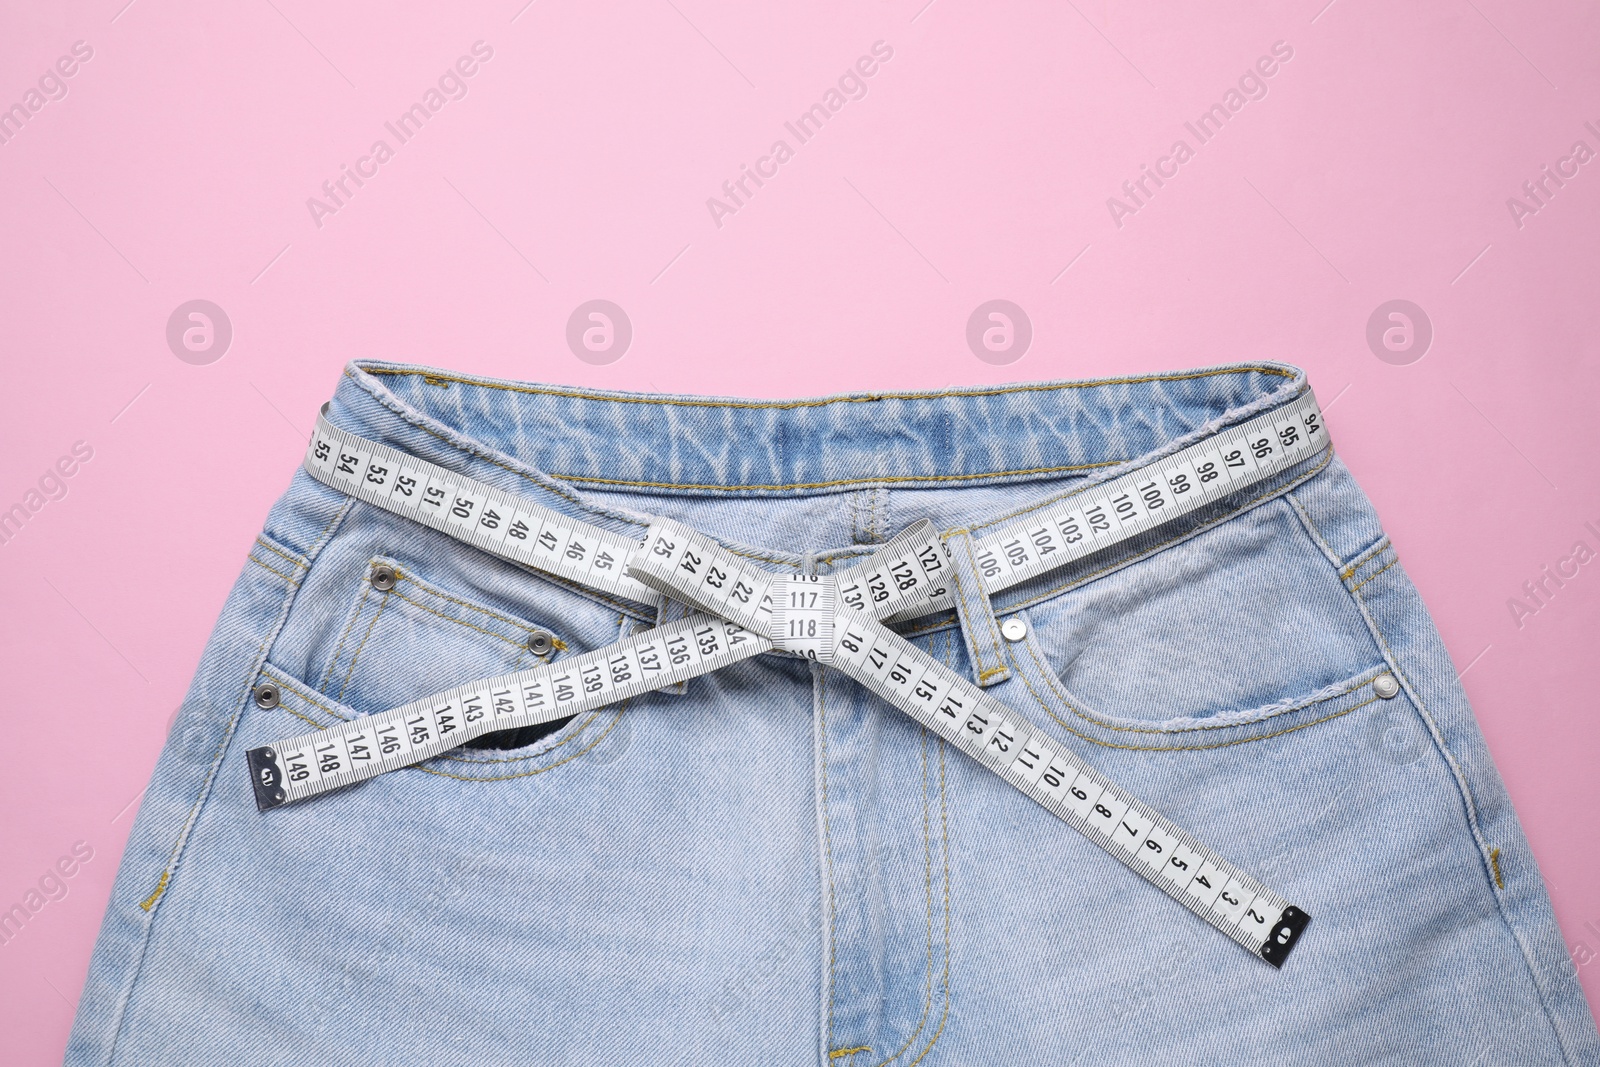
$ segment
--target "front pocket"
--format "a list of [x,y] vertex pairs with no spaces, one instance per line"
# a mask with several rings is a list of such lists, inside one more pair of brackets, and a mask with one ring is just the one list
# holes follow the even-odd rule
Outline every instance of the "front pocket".
[[[1187,717],[1156,720],[1123,716],[1095,706],[1070,692],[1052,667],[1033,625],[1028,625],[1026,638],[1007,644],[1007,653],[1016,676],[998,691],[1003,698],[1050,732],[1052,723],[1079,739],[1113,749],[1173,752],[1218,749],[1295,733],[1334,720],[1381,702],[1371,683],[1389,669],[1380,658],[1353,674],[1298,697],[1249,708],[1231,709],[1200,718]],[[1051,724],[1038,718],[1034,712],[1043,712]]]
[[1213,528],[1150,553],[1028,608],[1031,655],[1044,659],[1049,685],[1073,705],[1095,708],[1106,719],[1132,728],[1178,726],[1232,716],[1241,710],[1291,706],[1318,698],[1384,662],[1382,653],[1334,566],[1315,546],[1287,503],[1274,501],[1232,517]]
[[[374,556],[315,689],[322,695],[363,715],[381,712],[470,681],[527,669],[560,656],[569,646],[553,625],[519,618],[426,582],[395,558]],[[473,742],[474,747],[518,748],[560,728],[566,719],[486,736]]]

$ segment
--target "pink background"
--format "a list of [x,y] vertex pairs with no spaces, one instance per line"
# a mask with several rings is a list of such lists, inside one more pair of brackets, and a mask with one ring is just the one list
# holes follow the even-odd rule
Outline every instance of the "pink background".
[[[78,840],[95,855],[0,953],[0,1025],[9,1064],[58,1063],[114,871],[140,794],[226,593],[346,359],[377,356],[552,383],[765,397],[1115,374],[1265,357],[1308,367],[1342,454],[1374,500],[1443,632],[1532,842],[1591,1001],[1600,993],[1600,826],[1597,805],[1600,561],[1587,564],[1519,627],[1507,602],[1581,540],[1600,550],[1596,443],[1600,160],[1581,167],[1538,211],[1517,219],[1506,202],[1581,139],[1600,148],[1600,12],[1573,0],[1521,5],[1502,0],[1233,2],[1221,10],[1127,3],[975,4],[952,0],[748,5],[679,0],[404,3],[140,0],[28,4],[7,0],[0,25],[0,107],[19,101],[81,39],[94,53],[0,148],[0,284],[5,359],[0,510],[19,502],[78,440],[94,454],[0,551],[0,662],[7,684],[0,763],[0,909],[12,905]],[[1032,347],[1009,367],[980,362],[966,344],[967,316],[993,297],[1015,301],[1033,322]],[[1420,304],[1435,329],[1431,349],[1409,366],[1380,361],[1365,339],[1373,309],[1396,297]],[[622,305],[635,335],[620,361],[592,367],[566,347],[568,315],[594,297]],[[165,340],[169,314],[196,297],[221,305],[235,331],[230,349],[209,366],[180,361]],[[494,54],[405,146],[384,129],[480,39]],[[806,145],[783,129],[881,39],[894,54]],[[1294,53],[1207,145],[1184,130],[1280,40]],[[319,228],[305,202],[382,137],[397,152]],[[782,137],[796,153],[719,228],[705,202]],[[1106,201],[1182,137],[1196,154],[1118,226]]]

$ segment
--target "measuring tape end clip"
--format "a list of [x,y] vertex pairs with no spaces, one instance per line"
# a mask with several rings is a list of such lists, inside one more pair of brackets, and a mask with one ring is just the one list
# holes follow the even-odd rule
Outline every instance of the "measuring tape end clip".
[[1311,916],[1291,904],[1284,911],[1260,950],[1260,955],[1275,967],[1281,969],[1309,923]]
[[279,765],[276,752],[270,745],[248,750],[247,758],[258,811],[264,812],[288,803],[282,771]]

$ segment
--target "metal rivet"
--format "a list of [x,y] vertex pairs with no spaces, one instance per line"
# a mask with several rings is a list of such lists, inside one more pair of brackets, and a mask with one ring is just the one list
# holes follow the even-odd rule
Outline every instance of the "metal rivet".
[[541,630],[536,630],[529,634],[526,643],[528,649],[536,655],[542,656],[550,653],[554,647],[554,637],[551,633]]
[[1372,684],[1374,691],[1378,697],[1386,700],[1394,698],[1400,691],[1400,686],[1396,678],[1392,674],[1384,673],[1375,678]]
[[384,564],[376,564],[371,568],[370,581],[373,588],[381,592],[391,591],[397,583],[398,575],[396,570],[391,566]]
[[276,708],[280,702],[280,691],[278,685],[268,682],[263,682],[255,687],[253,691],[253,697],[257,706],[263,709],[269,709]]
[[1013,617],[1005,620],[1001,625],[1000,630],[1002,635],[1007,641],[1016,642],[1023,640],[1027,635],[1027,625],[1021,618]]

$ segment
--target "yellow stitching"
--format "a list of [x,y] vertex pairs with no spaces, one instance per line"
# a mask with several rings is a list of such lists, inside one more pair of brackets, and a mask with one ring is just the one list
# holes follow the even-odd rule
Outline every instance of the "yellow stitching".
[[1330,695],[1296,704],[1260,718],[1231,723],[1209,724],[1178,728],[1142,727],[1120,725],[1099,717],[1077,707],[1059,685],[1059,679],[1045,661],[1041,659],[1031,640],[1025,643],[1030,655],[1034,660],[1045,683],[1062,703],[1076,715],[1088,722],[1109,729],[1126,732],[1175,735],[1189,732],[1234,729],[1266,721],[1345,696],[1370,684],[1370,679],[1352,683],[1344,689]]
[[1495,880],[1497,887],[1503,890],[1505,887],[1499,863],[1500,848],[1492,848],[1490,857]]
[[1355,560],[1349,563],[1340,573],[1341,578],[1348,580],[1366,563],[1378,555],[1389,546],[1389,539],[1386,535],[1380,537],[1377,543]]
[[377,609],[372,618],[360,644],[353,654],[339,692],[333,698],[342,701],[353,677],[353,673],[359,659],[375,629],[376,625],[390,602],[389,594],[385,593]]
[[1294,732],[1346,715],[1378,700],[1375,696],[1347,708],[1324,717],[1283,729],[1284,730],[1207,745],[1129,745],[1106,741],[1078,731],[1061,719],[1032,685],[1026,671],[1018,671],[1020,676],[1040,707],[1063,728],[1077,737],[1103,747],[1126,750],[1143,751],[1195,751],[1216,749],[1264,740]]
[[867,1046],[860,1046],[852,1048],[847,1048],[830,1051],[828,1055],[830,1060],[853,1055],[859,1052],[870,1052],[871,1048]]
[[836,986],[836,934],[838,918],[835,908],[836,897],[834,879],[827,783],[827,756],[825,706],[825,687],[826,671],[816,673],[818,730],[820,741],[823,824],[823,833],[827,862],[829,894],[828,904],[829,918],[829,967],[826,1034],[830,1042],[833,1031],[833,1003]]
[[[505,636],[467,621],[450,616],[434,609],[402,593],[397,589],[391,591],[390,595],[397,597],[418,608],[440,618],[487,635],[495,637],[515,647],[523,647],[523,642]],[[529,631],[537,628],[532,626],[526,626]]]
[[551,477],[577,483],[700,491],[742,492],[822,489],[848,485],[914,482],[956,482],[992,478],[1014,477],[1090,469],[1119,465],[1128,461],[1120,459],[1083,464],[954,475],[884,475],[811,483],[736,485],[689,483],[672,483],[605,478],[563,473],[550,473]]
[[360,372],[373,376],[418,376],[479,387],[526,394],[662,406],[768,409],[795,409],[845,403],[875,402],[882,400],[922,400],[958,396],[986,397],[1019,392],[1045,392],[1157,381],[1177,381],[1224,375],[1260,373],[1287,378],[1295,377],[1293,373],[1275,368],[1253,365],[1121,378],[1045,384],[1031,383],[976,389],[921,393],[888,393],[787,401],[719,400],[710,398],[694,400],[605,394],[544,388],[432,373],[420,369],[372,367],[358,364]]
[[[431,376],[418,370],[372,368],[363,366],[358,369],[366,375],[415,376],[526,394],[652,405],[725,408],[789,409],[890,400],[922,400],[956,396],[988,397],[1016,392],[1044,392],[1146,382],[1187,380],[1220,375],[1264,373],[1292,379],[1292,373],[1265,367],[1235,368],[1046,385],[1028,384],[985,390],[949,391],[923,394],[903,393],[875,394],[859,397],[837,397],[806,401],[770,401],[669,400],[646,397],[608,396],[600,394],[522,387],[458,377]],[[1113,460],[1080,465],[964,475],[886,476],[789,485],[722,486],[605,479],[578,475],[545,473],[548,477],[576,482],[652,488],[731,491],[813,489],[853,484],[913,481],[956,481],[1091,469],[1124,463],[1128,460]],[[594,510],[587,504],[485,455],[479,457],[526,478],[588,510]],[[425,425],[412,423],[459,451],[478,456]],[[345,376],[357,379],[348,369]]]
[[287,582],[292,587],[298,588],[299,582],[295,579],[278,571],[273,567],[265,563],[258,559],[252,554],[247,557],[249,561],[266,570]]
[[425,374],[423,377],[425,383],[431,385],[446,389],[449,388],[450,382],[447,380],[438,376]]
[[[507,623],[523,631],[531,631],[543,628],[535,624],[497,611],[493,609],[458,598],[429,583],[418,579],[401,570],[398,576],[401,581],[416,585],[426,593],[480,614],[494,618]],[[562,643],[556,646],[565,649]]]
[[164,892],[170,878],[170,871],[163,871],[155,891],[146,899],[140,903],[142,909],[149,912],[159,898]]
[[947,810],[945,796],[945,777],[944,742],[939,740],[940,760],[941,816],[944,823],[945,923],[945,954],[944,973],[945,1001],[940,1023],[926,1048],[906,1067],[915,1067],[932,1051],[949,1020],[950,1000],[949,980],[950,976],[950,945],[949,848]]
[[1374,579],[1399,562],[1397,557],[1392,560],[1364,579],[1350,590],[1354,593]]
[[[1467,814],[1470,830],[1480,849],[1487,846],[1477,819],[1476,800],[1464,773],[1456,763],[1446,743],[1440,735],[1436,740],[1467,803]],[[1410,684],[1384,634],[1370,613],[1364,610],[1364,616],[1368,619],[1370,628],[1393,666],[1393,672],[1409,690]],[[1437,727],[1418,693],[1416,704],[1432,736]],[[1362,608],[1366,607],[1364,600],[1355,595]]]
[[928,992],[918,1024],[899,1049],[884,1059],[877,1067],[884,1067],[905,1052],[924,1028],[932,1003],[934,988],[933,905],[930,817],[928,804],[927,727],[921,727],[922,798],[924,809],[925,885],[927,919],[927,971]]
[[322,723],[299,711],[280,702],[280,707],[313,726],[319,730],[325,730],[329,728],[327,724]]
[[307,558],[313,560],[320,554],[321,547],[332,534],[334,528],[348,512],[356,501],[354,497],[346,497],[336,511],[335,515],[319,534],[317,539],[307,551]]
[[260,545],[287,561],[297,569],[304,569],[307,565],[304,561],[296,559],[283,552],[269,543],[263,537],[259,536],[255,539],[255,543]]
[[[177,858],[187,829],[204,801],[207,790],[205,782],[201,787],[201,794],[187,816],[166,862],[162,877],[155,893],[141,905],[147,912],[152,908],[163,891],[172,873],[172,865]],[[316,544],[320,545],[350,506],[348,502],[337,510],[335,515],[320,533]],[[276,629],[276,624],[264,637],[255,654],[253,660],[264,660],[264,653]],[[226,730],[223,738],[213,756],[213,774],[215,771],[215,762],[220,756],[226,744]],[[277,623],[282,623],[288,604],[287,600],[280,606]],[[247,558],[273,573],[279,573],[248,554]],[[298,588],[298,582],[286,578],[291,586]],[[246,696],[241,694],[241,713]]]
[[[1210,522],[1178,534],[1136,555],[1115,561],[1100,569],[1071,579],[1061,585],[1045,591],[1027,600],[1007,606],[1006,612],[1020,611],[1081,585],[1101,575],[1147,558],[1175,543],[1204,532],[1232,519],[1246,509],[1275,494],[1286,493],[1318,474],[1331,461],[1333,454],[1330,450],[1321,464],[1284,486],[1269,490],[1256,497],[1243,502],[1236,508]],[[942,622],[937,620],[924,626],[904,631],[907,635],[914,636],[949,624],[948,620]]]
[[1004,673],[1009,669],[1003,665],[999,667],[992,668],[979,672],[978,679],[981,682],[995,675]]
[[328,663],[323,676],[317,684],[318,690],[322,689],[327,685],[329,677],[340,656],[351,631],[355,623],[362,615],[366,603],[372,591],[372,585],[368,582],[362,585],[363,592],[359,602],[351,616],[346,628],[335,647],[333,654]]
[[[262,673],[271,675],[285,689],[292,695],[325,712],[339,722],[352,722],[356,716],[348,717],[311,696],[301,683],[269,664],[263,668]],[[319,726],[319,729],[326,729],[326,726]]]
[[[904,1053],[924,1029],[935,992],[933,936],[933,894],[931,882],[931,832],[929,826],[927,756],[928,730],[924,726],[921,730],[924,809],[925,877],[928,918],[928,993],[918,1025],[900,1048],[876,1066],[885,1067]],[[946,940],[944,969],[947,982],[949,969],[948,936],[949,921],[947,820],[944,797],[943,743],[936,735],[933,740],[940,754],[940,776],[941,818],[946,836],[942,844],[946,873],[944,891]],[[942,661],[947,668],[951,666],[950,660],[953,652],[953,635],[947,634],[946,649]]]

